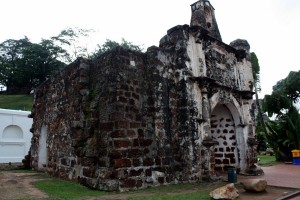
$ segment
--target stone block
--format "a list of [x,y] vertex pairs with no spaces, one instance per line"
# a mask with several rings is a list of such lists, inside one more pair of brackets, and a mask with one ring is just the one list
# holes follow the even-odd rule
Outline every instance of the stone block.
[[232,183],[216,189],[209,193],[211,194],[208,195],[214,199],[228,199],[233,200],[239,197],[238,191],[235,187],[233,183]]
[[120,187],[123,188],[132,188],[136,187],[136,185],[137,181],[134,179],[126,179],[122,181],[121,182]]
[[129,174],[130,178],[132,176],[140,176],[142,174],[143,170],[144,169],[132,169],[134,170],[130,170]]
[[264,192],[266,189],[267,185],[267,181],[264,179],[249,179],[241,181],[241,184],[246,191],[255,192]]

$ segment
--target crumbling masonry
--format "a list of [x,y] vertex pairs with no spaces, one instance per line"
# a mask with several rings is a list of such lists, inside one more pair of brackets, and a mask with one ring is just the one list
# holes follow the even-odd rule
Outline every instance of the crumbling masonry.
[[191,5],[192,11],[191,24],[172,27],[161,40],[159,47],[152,46],[144,53],[124,49],[120,47],[105,53],[93,60],[80,58],[41,85],[35,92],[35,99],[32,115],[34,121],[32,129],[31,164],[34,169],[45,171],[54,176],[77,181],[92,188],[109,191],[135,189],[162,184],[170,184],[214,178],[217,171],[225,171],[229,167],[235,167],[241,172],[247,173],[251,171],[255,161],[254,145],[255,139],[253,123],[251,113],[253,76],[249,55],[250,45],[244,40],[237,40],[228,45],[222,42],[214,14],[214,9],[208,0],[200,0]]

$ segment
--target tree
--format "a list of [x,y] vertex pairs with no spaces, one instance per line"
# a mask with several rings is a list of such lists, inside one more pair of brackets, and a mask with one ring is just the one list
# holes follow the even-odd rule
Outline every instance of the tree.
[[253,52],[251,52],[251,61],[253,74],[254,82],[255,97],[256,101],[255,100],[257,112],[256,121],[256,132],[258,143],[258,148],[256,149],[260,150],[261,147],[265,147],[266,146],[264,136],[265,131],[266,133],[266,126],[264,120],[263,113],[261,109],[260,100],[258,97],[258,92],[261,91],[260,82],[260,67],[258,59],[255,53]]
[[8,91],[13,90],[17,88],[23,88],[22,91],[24,88],[23,84],[22,75],[22,67],[20,64],[21,60],[23,57],[23,53],[24,49],[31,45],[31,43],[27,37],[23,37],[25,38],[17,40],[9,39],[0,44],[0,84],[4,85],[6,86]]
[[7,87],[7,93],[29,93],[32,89],[36,87],[44,81],[52,74],[56,71],[66,65],[58,60],[61,55],[65,54],[66,51],[60,47],[55,45],[52,40],[42,40],[40,44],[32,43],[25,37],[24,39],[16,40],[7,40],[0,44],[0,50],[1,54],[0,59],[0,84],[1,84]]
[[60,57],[66,53],[65,50],[58,46],[54,45],[53,41],[49,40],[42,40],[42,42],[38,44],[33,44],[24,49],[23,54],[23,59],[22,59],[24,82],[22,83],[27,83],[28,87],[31,89],[35,88],[48,78],[51,75],[64,67],[66,64],[58,60]]
[[83,46],[84,43],[81,41],[85,38],[89,37],[90,33],[94,31],[95,30],[89,29],[83,29],[77,28],[71,29],[73,28],[68,28],[63,30],[56,36],[51,37],[51,39],[54,43],[58,43],[59,44],[57,45],[66,50],[66,54],[64,56],[62,61],[69,63],[76,59],[78,57],[85,57],[89,58],[90,54],[86,46]]
[[298,111],[295,105],[299,100],[300,94],[299,95],[300,87],[299,85],[300,81],[300,71],[296,72],[290,72],[286,78],[279,81],[273,87],[273,91],[271,95],[266,95],[263,102],[263,110],[268,113],[269,116],[276,115],[276,119],[267,123],[267,132],[266,137],[269,143],[273,148],[276,156],[278,160],[286,160],[291,158],[291,149],[300,149],[300,116]]
[[98,45],[98,49],[95,53],[91,54],[88,52],[87,48],[83,46],[82,39],[86,38],[93,30],[75,28],[75,29],[68,28],[63,30],[56,36],[52,37],[49,39],[42,39],[40,43],[31,43],[27,37],[17,40],[9,39],[0,44],[0,85],[4,85],[7,89],[6,93],[28,93],[33,89],[38,86],[57,71],[64,67],[68,63],[80,56],[91,58],[110,50],[117,46],[121,46],[124,48],[142,52],[142,48],[129,42],[122,38],[121,44],[111,40],[107,40],[102,46]]

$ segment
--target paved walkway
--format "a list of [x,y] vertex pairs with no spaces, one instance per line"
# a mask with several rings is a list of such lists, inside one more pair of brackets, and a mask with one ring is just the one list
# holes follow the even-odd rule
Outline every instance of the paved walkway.
[[238,176],[238,179],[253,178],[263,178],[267,180],[268,185],[295,188],[300,188],[300,165],[284,164],[279,164],[281,165],[277,165],[268,167],[262,167],[264,174],[263,176],[248,177],[246,176]]

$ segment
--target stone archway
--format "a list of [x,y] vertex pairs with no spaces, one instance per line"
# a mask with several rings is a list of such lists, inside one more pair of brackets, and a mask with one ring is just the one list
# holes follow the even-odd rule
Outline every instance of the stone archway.
[[213,140],[218,142],[214,149],[215,167],[215,171],[226,171],[228,167],[238,167],[239,163],[238,152],[235,129],[235,123],[232,114],[229,109],[225,104],[218,104],[214,109],[211,116],[211,131]]

